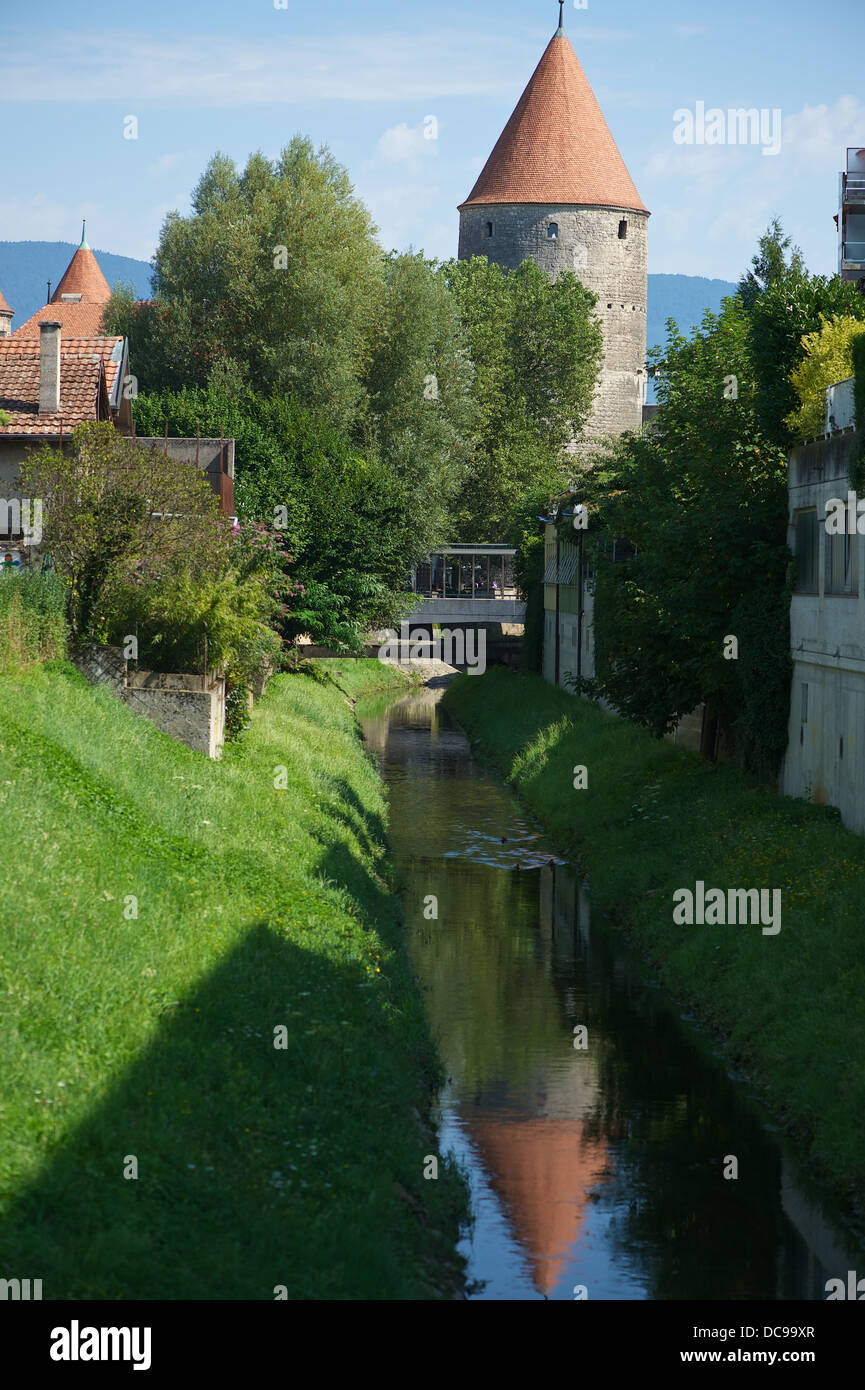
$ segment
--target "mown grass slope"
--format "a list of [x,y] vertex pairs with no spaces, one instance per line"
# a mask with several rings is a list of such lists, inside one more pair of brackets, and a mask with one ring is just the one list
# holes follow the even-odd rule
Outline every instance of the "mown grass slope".
[[[64,665],[0,679],[0,802],[6,839],[5,908],[0,941],[0,1276],[43,1279],[43,1298],[271,1299],[282,1285],[290,1298],[420,1298],[452,1295],[462,1273],[452,1253],[465,1197],[461,1181],[446,1163],[433,1183],[422,1176],[432,1137],[420,1118],[440,1074],[421,1003],[402,948],[398,901],[389,888],[383,789],[341,690],[301,675],[273,679],[242,742],[216,764],[176,743]],[[400,677],[369,661],[366,683],[399,682]]]
[[[865,852],[865,840],[842,827],[836,811],[766,792],[732,766],[711,764],[531,675],[493,668],[480,678],[461,677],[448,690],[445,703],[471,736],[478,751],[501,770],[563,850],[581,863],[590,877],[593,910],[621,922],[654,965],[664,985],[725,1036],[730,1048],[797,1136],[801,1153],[815,1162],[841,1195],[865,1206]],[[760,925],[677,925],[673,920],[673,893],[682,887],[694,891],[697,879],[709,887],[782,889],[781,930],[764,936]],[[587,768],[588,787],[574,788],[576,766]]]

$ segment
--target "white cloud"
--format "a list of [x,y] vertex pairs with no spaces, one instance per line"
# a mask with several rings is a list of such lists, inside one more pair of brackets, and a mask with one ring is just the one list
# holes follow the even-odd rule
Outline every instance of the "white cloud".
[[96,31],[46,34],[15,49],[5,47],[0,63],[0,93],[4,102],[44,102],[48,93],[54,102],[119,102],[134,113],[134,102],[207,107],[299,104],[305,102],[407,100],[513,93],[526,78],[525,43],[519,37],[435,27],[423,34],[328,34],[321,37],[278,36],[261,40],[212,35],[172,35],[156,38],[144,32]]
[[[735,280],[749,264],[759,236],[774,216],[779,216],[786,231],[803,250],[806,264],[813,272],[830,273],[835,269],[836,241],[832,217],[836,210],[836,175],[843,166],[846,147],[861,142],[865,124],[865,103],[847,94],[830,106],[807,106],[784,117],[781,149],[775,157],[762,157],[759,146],[674,145],[671,120],[669,141],[654,147],[637,182],[649,207],[655,209],[650,225],[651,270],[691,274],[712,273]],[[652,256],[652,246],[665,248]]]
[[377,143],[377,160],[386,165],[402,165],[413,171],[419,170],[422,166],[422,160],[437,156],[438,144],[437,136],[441,128],[433,116],[415,126],[410,126],[405,121],[384,131]]
[[783,123],[784,152],[793,157],[797,168],[805,167],[816,170],[842,168],[847,146],[861,146],[865,132],[865,104],[853,95],[843,95],[831,108],[825,105],[811,107],[806,105],[801,112],[787,116]]
[[8,236],[14,228],[14,240],[71,241],[77,243],[80,235],[82,219],[87,218],[87,241],[95,251],[102,250],[147,261],[153,255],[164,218],[171,208],[169,204],[159,204],[141,208],[127,208],[115,199],[105,203],[85,198],[65,203],[38,194],[28,199],[12,197],[4,201],[4,224]]
[[189,153],[166,153],[147,166],[146,173],[151,176],[156,177],[172,173],[183,165],[186,161],[192,157]]

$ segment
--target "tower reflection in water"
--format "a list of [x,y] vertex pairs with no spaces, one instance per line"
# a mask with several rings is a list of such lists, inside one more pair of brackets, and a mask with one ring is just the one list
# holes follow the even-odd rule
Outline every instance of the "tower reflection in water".
[[[452,1150],[468,1171],[475,1220],[464,1244],[480,1298],[570,1298],[583,1285],[589,1298],[822,1298],[826,1279],[851,1267],[856,1258],[816,1201],[806,1197],[792,1161],[740,1084],[626,953],[621,936],[590,917],[588,891],[574,868],[560,861],[501,782],[471,757],[466,738],[437,706],[438,694],[427,690],[362,719],[367,743],[378,754],[389,789],[391,847],[401,877],[410,952],[449,1080],[441,1096],[441,1148]],[[738,1155],[740,1179],[724,1181],[724,1157]],[[587,1028],[586,1049],[574,1047],[576,1027]],[[434,898],[437,916],[424,916]]]

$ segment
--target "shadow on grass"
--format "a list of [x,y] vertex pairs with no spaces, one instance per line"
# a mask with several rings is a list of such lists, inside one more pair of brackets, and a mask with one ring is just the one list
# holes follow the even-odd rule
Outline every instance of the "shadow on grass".
[[[435,1297],[436,1259],[447,1259],[452,1241],[424,1228],[395,1191],[395,1180],[418,1188],[425,1143],[409,1112],[418,1088],[410,1057],[418,1052],[417,1017],[394,1012],[357,958],[334,959],[287,941],[268,925],[254,925],[240,945],[182,1001],[154,1000],[155,1034],[102,1101],[46,1157],[37,1178],[3,1205],[0,1235],[0,1276],[43,1279],[45,1299],[274,1299],[274,1285],[286,1285],[289,1298]],[[274,1027],[287,1026],[287,1047],[274,1048]],[[151,994],[160,977],[139,981]],[[138,1178],[125,1178],[135,1158]]]

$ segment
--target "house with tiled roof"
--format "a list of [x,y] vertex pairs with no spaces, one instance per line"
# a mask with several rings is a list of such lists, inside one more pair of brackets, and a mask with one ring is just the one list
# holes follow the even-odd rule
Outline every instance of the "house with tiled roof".
[[[14,313],[0,291],[0,498],[10,502],[19,496],[19,468],[28,450],[46,443],[61,443],[80,422],[109,420],[125,435],[133,431],[128,384],[128,340],[120,335],[104,335],[100,327],[111,290],[82,232],[82,240],[49,302],[16,329],[10,329]],[[0,530],[0,545],[14,543],[15,532]]]
[[59,283],[47,303],[22,324],[14,330],[14,337],[39,339],[39,324],[46,321],[59,321],[64,338],[93,338],[101,335],[102,318],[111,296],[111,290],[94,254],[86,241],[86,227],[82,227],[82,240]]
[[[104,335],[100,326],[112,291],[87,241],[83,227],[82,240],[48,303],[12,332],[14,312],[0,292],[0,501],[20,500],[19,468],[27,452],[46,443],[60,446],[76,426],[87,421],[111,421],[121,433],[135,436],[131,407],[134,381],[129,372],[128,339],[119,335]],[[142,447],[158,447],[181,462],[193,462],[204,471],[224,513],[233,516],[234,439],[168,439],[141,439]],[[0,546],[10,546],[16,539],[16,533],[2,530],[4,513],[0,507]]]

